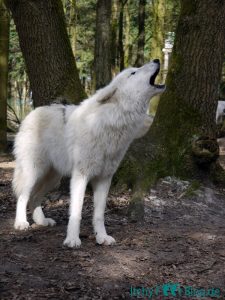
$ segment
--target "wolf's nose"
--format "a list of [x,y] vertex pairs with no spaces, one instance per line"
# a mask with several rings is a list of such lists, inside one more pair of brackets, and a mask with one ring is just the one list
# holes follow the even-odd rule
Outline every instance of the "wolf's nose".
[[154,59],[153,62],[155,63],[160,64],[160,60],[158,59]]

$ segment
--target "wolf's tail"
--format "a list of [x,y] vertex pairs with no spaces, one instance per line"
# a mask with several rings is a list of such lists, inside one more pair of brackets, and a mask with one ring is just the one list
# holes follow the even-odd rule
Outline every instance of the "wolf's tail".
[[25,184],[24,181],[23,176],[23,172],[21,167],[17,165],[16,165],[13,176],[13,179],[12,184],[13,190],[17,198],[22,194],[23,185]]

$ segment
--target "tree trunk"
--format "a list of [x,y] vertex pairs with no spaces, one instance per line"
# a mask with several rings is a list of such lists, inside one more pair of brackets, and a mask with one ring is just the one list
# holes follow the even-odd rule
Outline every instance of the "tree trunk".
[[0,153],[6,151],[7,145],[7,101],[8,79],[8,64],[9,44],[9,18],[8,13],[4,5],[3,0],[0,0]]
[[96,21],[96,26],[95,49],[95,73],[94,71],[95,79],[95,88],[98,89],[103,87],[108,84],[111,80],[111,23],[110,25],[111,18],[111,14],[112,4],[111,0],[98,0],[97,4]]
[[124,68],[124,52],[123,37],[123,33],[124,25],[123,27],[124,11],[124,7],[128,0],[119,0],[119,34],[118,48],[119,60],[119,64],[120,70],[121,72]]
[[66,29],[62,4],[60,0],[21,1],[15,0],[5,0],[6,4],[11,11],[15,22],[19,37],[21,49],[24,56],[30,81],[35,106],[45,105],[58,98],[64,98],[70,102],[77,103],[86,96],[79,79],[78,72]]
[[145,12],[146,0],[139,0],[139,5],[138,24],[138,43],[137,58],[135,64],[138,67],[142,66],[144,63],[144,56],[145,38]]
[[133,144],[124,163],[120,169],[119,177],[135,186],[135,192],[131,206],[131,215],[135,215],[135,206],[142,207],[141,203],[143,194],[156,179],[169,175],[192,179],[197,178],[209,177],[215,180],[224,179],[224,174],[216,161],[218,157],[219,150],[216,138],[215,116],[217,104],[218,87],[221,76],[222,66],[225,49],[225,29],[224,25],[225,13],[225,2],[212,0],[181,0],[181,13],[176,33],[175,42],[167,79],[167,89],[161,98],[153,124],[148,134],[142,139]]
[[77,34],[76,30],[77,20],[77,13],[76,0],[72,0],[71,7],[71,33],[70,31],[71,37],[71,42],[72,50],[75,57],[76,49],[76,38]]
[[69,0],[65,1],[65,0],[63,2],[63,7],[64,7],[66,23],[70,40],[73,53],[74,57],[75,56],[76,48],[76,34],[77,16],[77,11],[76,0]]
[[126,6],[125,7],[125,37],[124,54],[124,62],[125,68],[129,66],[131,63],[131,27],[130,18],[129,5],[129,1],[128,1]]
[[[217,158],[217,151],[215,118],[218,96],[218,88],[221,75],[224,52],[225,52],[225,28],[223,24],[225,16],[225,2],[209,0],[203,1],[193,1],[181,0],[181,14],[177,29],[174,47],[172,55],[170,67],[167,80],[167,90],[161,98],[154,123],[150,131],[149,136],[156,146],[163,149],[160,155],[162,160],[164,156],[164,165],[160,169],[166,173],[174,173],[179,176],[196,176],[197,169],[210,167],[211,163]],[[169,156],[165,157],[168,152]],[[213,154],[215,149],[215,157]]]
[[118,41],[118,24],[119,6],[119,0],[112,0],[112,12],[111,31],[111,66],[113,75],[115,75],[117,73],[118,65],[118,48],[119,50]]
[[[152,2],[152,6],[153,22],[152,29],[151,50],[151,59],[155,59],[158,58],[162,64],[163,66],[163,62],[164,56],[162,50],[164,47],[164,43],[165,37],[164,39],[165,30],[164,26],[165,16],[165,11],[166,1],[164,0],[153,0]],[[160,78],[158,76],[158,80],[161,81],[162,77],[161,75]]]

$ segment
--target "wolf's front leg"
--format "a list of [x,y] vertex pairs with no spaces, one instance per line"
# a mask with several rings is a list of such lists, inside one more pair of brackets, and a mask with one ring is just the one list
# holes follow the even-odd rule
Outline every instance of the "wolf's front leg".
[[93,180],[92,183],[94,194],[94,207],[93,224],[94,230],[96,237],[96,242],[99,244],[103,244],[110,245],[115,243],[116,242],[114,238],[108,235],[107,235],[104,222],[104,215],[106,203],[107,198],[109,189],[111,184],[111,177],[109,178],[101,178]]
[[64,241],[64,245],[65,245],[69,247],[78,247],[81,245],[81,241],[79,237],[80,229],[80,224],[82,211],[83,201],[87,183],[87,178],[81,174],[77,172],[74,172],[72,176],[71,181],[70,189],[71,193],[70,214],[69,221],[67,229],[67,236],[65,240]]
[[16,216],[14,226],[15,229],[20,230],[25,230],[29,228],[29,224],[27,220],[26,212],[27,204],[29,200],[30,195],[25,193],[21,195],[20,195],[17,201]]

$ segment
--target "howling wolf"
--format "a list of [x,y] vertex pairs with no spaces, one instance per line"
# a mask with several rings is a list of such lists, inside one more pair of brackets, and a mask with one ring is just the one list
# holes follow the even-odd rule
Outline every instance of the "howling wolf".
[[79,106],[70,105],[66,106],[60,105],[55,105],[40,107],[31,112],[23,121],[15,140],[14,154],[16,159],[16,164],[13,181],[13,188],[18,200],[14,228],[20,230],[29,228],[26,215],[27,203],[33,213],[32,217],[35,223],[44,226],[56,224],[53,219],[45,217],[41,207],[44,194],[52,189],[58,184],[63,175],[71,175],[70,191],[71,195],[69,224],[67,230],[67,234],[64,244],[70,247],[78,247],[82,244],[79,236],[82,207],[86,187],[89,181],[93,187],[94,197],[94,207],[93,224],[97,243],[109,245],[115,243],[114,237],[107,235],[104,223],[104,213],[106,201],[112,178],[127,150],[132,141],[146,133],[152,120],[146,113],[151,98],[165,90],[165,86],[155,84],[155,79],[160,69],[160,61],[156,59],[139,68],[128,68],[116,76],[109,85],[98,91],[91,97],[82,102]]

